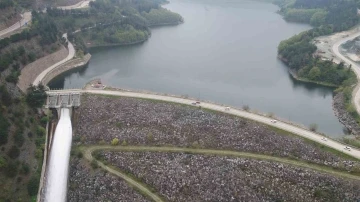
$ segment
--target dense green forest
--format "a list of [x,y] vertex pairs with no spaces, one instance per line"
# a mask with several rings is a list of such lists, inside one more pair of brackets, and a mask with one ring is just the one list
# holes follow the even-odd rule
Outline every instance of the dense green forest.
[[148,12],[142,12],[141,14],[147,21],[148,25],[153,26],[153,25],[172,24],[178,24],[183,22],[183,18],[178,14],[172,12],[166,9],[158,8],[160,9],[152,9]]
[[90,30],[86,30],[81,33],[81,37],[86,41],[93,46],[112,44],[127,44],[136,43],[141,41],[145,41],[149,37],[150,33],[147,29],[139,30],[141,29],[135,29],[132,25],[123,23],[124,24],[116,24],[109,26],[105,27],[98,27]]
[[335,32],[344,30],[348,29],[358,23],[357,10],[357,6],[360,1],[356,0],[310,0],[295,0],[297,1],[289,0],[281,0],[276,2],[281,6],[280,13],[283,14],[285,19],[291,21],[298,22],[309,23],[314,26],[326,25],[330,25]]
[[313,57],[316,50],[316,46],[312,44],[312,40],[316,37],[348,29],[357,24],[359,20],[357,13],[357,6],[358,2],[354,0],[330,0],[332,1],[314,0],[310,1],[306,0],[298,0],[289,2],[285,0],[276,2],[282,6],[280,12],[284,15],[285,19],[290,19],[293,21],[311,23],[315,28],[292,37],[289,39],[281,42],[278,48],[278,53],[281,58],[296,75],[306,80],[318,82],[336,86],[340,86],[353,76],[352,72],[347,70],[343,65],[333,66],[331,62],[323,61]]
[[45,139],[45,132],[46,124],[50,117],[42,113],[39,114],[36,107],[40,107],[35,103],[42,103],[45,95],[43,89],[32,88],[27,95],[18,95],[16,96],[9,92],[7,83],[0,84],[0,146],[1,150],[0,155],[0,201],[26,201],[35,200],[39,185],[39,181],[42,167],[43,155]]
[[161,8],[161,4],[167,2],[160,0],[144,0],[124,1],[102,0],[98,0],[96,1],[90,2],[90,8],[86,10],[61,10],[52,8],[48,8],[48,14],[56,23],[60,30],[68,32],[73,32],[80,29],[82,30],[76,34],[80,40],[84,40],[84,44],[88,46],[119,44],[129,44],[146,40],[150,35],[149,26],[168,24],[178,24],[184,21],[181,16],[168,10]]

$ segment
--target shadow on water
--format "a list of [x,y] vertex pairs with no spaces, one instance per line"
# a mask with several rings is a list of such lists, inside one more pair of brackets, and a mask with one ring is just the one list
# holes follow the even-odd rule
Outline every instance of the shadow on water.
[[323,86],[318,84],[306,82],[301,81],[297,80],[289,73],[287,74],[292,82],[292,85],[293,89],[306,89],[308,92],[313,93],[318,93],[316,94],[321,95],[324,97],[329,95],[333,95],[334,90],[336,89],[335,87],[331,87]]
[[306,90],[307,93],[314,93],[321,96],[325,98],[325,97],[330,95],[333,96],[334,94],[335,87],[324,86],[319,84],[301,81],[298,80],[293,77],[289,71],[288,67],[279,59],[278,58],[279,62],[280,62],[284,64],[283,68],[287,73],[289,80],[291,81],[292,87],[295,90]]
[[[97,53],[102,52],[110,51],[125,47],[139,47],[143,45],[143,44],[147,42],[147,40],[145,41],[133,44],[123,45],[106,46],[92,47],[89,48],[90,55],[91,53],[92,55]],[[150,39],[149,37],[148,41]]]
[[65,84],[65,79],[69,76],[73,74],[75,74],[79,76],[79,77],[84,76],[88,68],[88,64],[85,65],[68,71],[67,71],[57,76],[53,79],[50,81],[48,85],[50,89],[53,89],[64,88]]

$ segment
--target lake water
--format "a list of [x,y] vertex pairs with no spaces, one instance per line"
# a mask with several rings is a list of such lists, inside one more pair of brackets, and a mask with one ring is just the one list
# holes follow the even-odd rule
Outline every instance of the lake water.
[[152,28],[152,36],[146,43],[123,47],[100,48],[91,51],[92,57],[88,68],[75,72],[68,73],[51,83],[51,87],[80,88],[91,79],[101,77],[104,84],[122,88],[146,90],[181,95],[185,95],[238,107],[249,105],[251,109],[266,113],[272,112],[279,117],[308,126],[312,123],[318,124],[319,130],[332,137],[343,137],[343,127],[336,118],[332,110],[332,89],[294,81],[289,75],[285,66],[277,57],[277,47],[280,41],[312,27],[302,24],[287,23],[276,12],[279,8],[272,4],[241,0],[171,0],[171,3],[163,6],[182,15],[186,23],[176,26],[169,26]]

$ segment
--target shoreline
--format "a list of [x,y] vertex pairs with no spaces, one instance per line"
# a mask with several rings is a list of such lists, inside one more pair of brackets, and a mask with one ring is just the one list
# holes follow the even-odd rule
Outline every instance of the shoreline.
[[339,87],[339,86],[331,84],[324,82],[320,82],[309,80],[308,79],[297,76],[295,72],[294,72],[289,69],[288,71],[291,76],[296,80],[301,82],[314,84],[322,86],[334,88],[334,90]]
[[179,25],[185,23],[184,19],[183,21],[180,21],[176,23],[162,23],[147,25],[151,28],[153,27],[166,26],[174,26]]
[[293,78],[298,81],[306,83],[310,83],[322,86],[334,88],[338,88],[339,86],[332,84],[324,82],[315,81],[309,80],[308,79],[297,76],[295,72],[290,69],[286,63],[286,60],[281,57],[281,55],[278,55],[278,59],[280,59],[287,67],[288,71],[292,78]]
[[95,48],[108,47],[123,46],[127,46],[139,44],[146,42],[150,37],[150,34],[149,37],[146,38],[146,39],[133,42],[129,43],[123,43],[109,44],[93,45],[87,45],[86,44],[87,48],[91,49]]
[[[151,34],[151,32],[146,39],[133,42],[127,43],[123,43],[109,44],[91,45],[85,45],[90,49],[95,48],[106,47],[123,46],[128,46],[133,45],[140,44],[147,41],[150,38]],[[150,29],[151,28],[165,26],[176,26],[184,23],[184,20],[183,22],[171,23],[162,23],[158,24],[148,25]]]
[[346,111],[344,99],[344,96],[342,92],[338,92],[333,98],[332,107],[336,117],[339,119],[340,123],[342,123],[347,130],[349,130],[350,135],[356,136],[357,138],[360,133],[360,127],[350,114]]

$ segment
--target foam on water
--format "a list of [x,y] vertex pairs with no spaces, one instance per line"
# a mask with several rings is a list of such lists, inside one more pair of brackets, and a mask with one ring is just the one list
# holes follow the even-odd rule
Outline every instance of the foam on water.
[[50,160],[48,166],[48,171],[46,183],[45,196],[45,202],[65,202],[66,200],[67,187],[68,173],[70,153],[71,148],[72,136],[72,128],[70,116],[70,110],[62,107],[59,121],[56,128],[50,154]]

